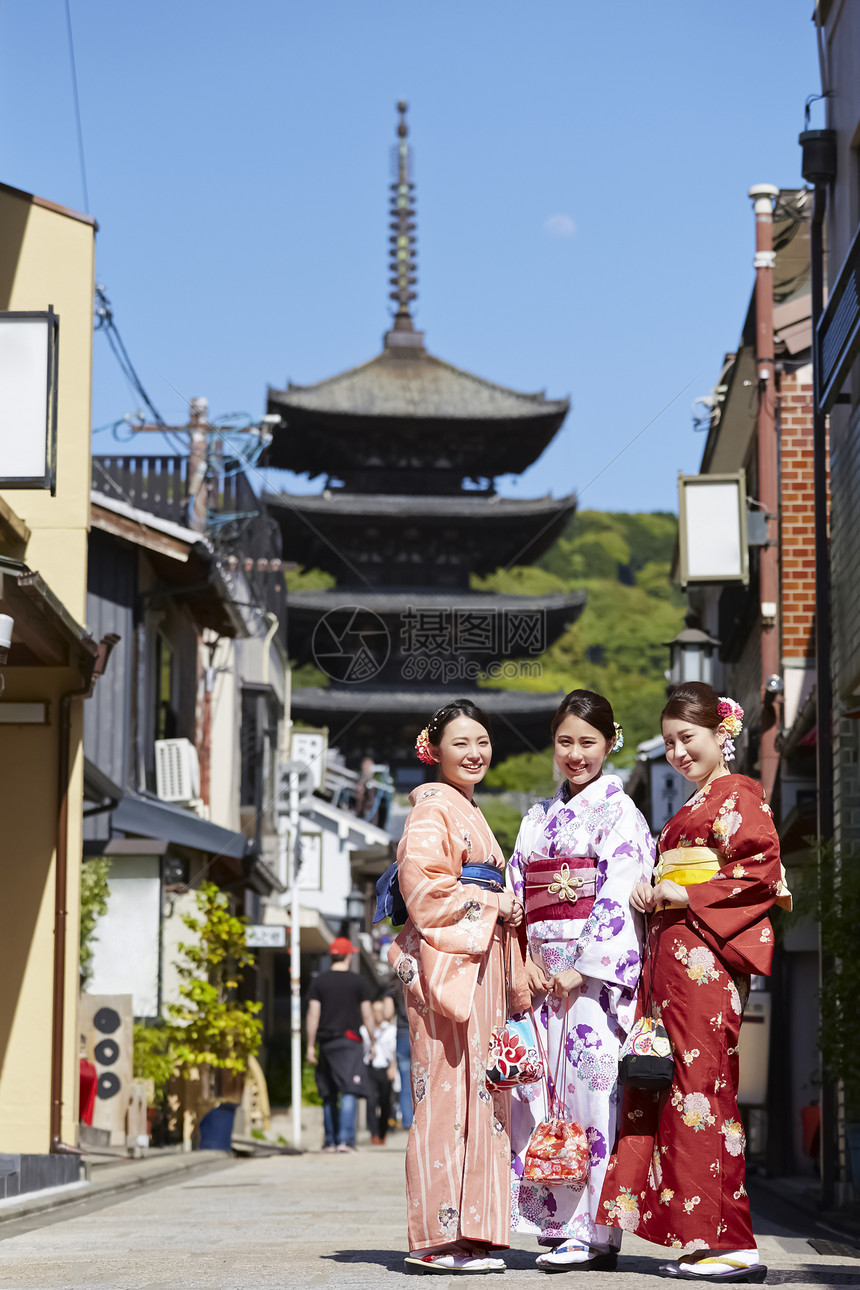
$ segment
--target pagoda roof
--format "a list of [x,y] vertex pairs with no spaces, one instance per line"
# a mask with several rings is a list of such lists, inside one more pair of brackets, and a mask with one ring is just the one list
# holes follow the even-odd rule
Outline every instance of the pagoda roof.
[[359,581],[391,587],[417,586],[431,590],[443,583],[467,590],[469,573],[488,573],[499,566],[534,561],[559,535],[575,509],[576,497],[523,499],[461,493],[449,496],[431,495],[366,494],[328,491],[318,495],[264,494],[264,503],[281,528],[283,550],[289,559],[334,573],[340,584]]
[[529,421],[551,417],[560,425],[569,408],[569,399],[549,400],[544,392],[526,393],[490,381],[466,371],[428,353],[421,344],[403,348],[389,344],[372,360],[317,383],[303,386],[290,383],[286,390],[269,389],[269,410],[288,415],[301,412],[332,416],[479,422]]
[[562,498],[545,497],[528,499],[513,498],[463,491],[452,495],[394,494],[366,494],[327,490],[321,494],[265,493],[262,499],[268,507],[316,517],[335,516],[344,519],[365,519],[402,521],[407,518],[414,521],[456,518],[484,523],[500,520],[514,521],[525,518],[566,517],[575,510],[576,496],[572,494]]
[[[521,622],[528,617],[541,641],[539,650],[523,647],[522,653],[542,652],[579,619],[587,600],[585,591],[556,592],[545,595],[521,595],[440,587],[415,589],[355,587],[340,589],[299,591],[289,594],[290,653],[300,662],[316,659],[317,630],[323,619],[335,636],[343,626],[354,632],[356,619],[371,627],[374,614],[385,626],[392,649],[377,681],[384,685],[390,672],[400,680],[404,663],[403,634],[405,625],[432,622],[437,638],[434,648],[436,658],[452,656],[476,658],[482,668],[499,659],[505,648],[505,623]],[[477,637],[468,635],[479,625]]]
[[345,687],[300,687],[293,690],[291,702],[294,712],[388,715],[425,717],[444,703],[468,696],[490,716],[511,719],[546,715],[548,719],[554,713],[564,696],[564,691],[539,692],[493,689],[481,689],[467,692],[462,685],[454,689],[447,688],[421,689],[374,687],[362,684]]
[[487,591],[468,591],[437,589],[342,590],[332,588],[290,592],[289,605],[291,613],[302,610],[306,613],[325,614],[342,607],[346,609],[354,606],[358,597],[361,607],[373,611],[381,617],[401,614],[411,608],[416,610],[441,608],[469,612],[489,609],[538,610],[549,612],[571,610],[579,614],[587,600],[585,591],[557,592],[541,595],[525,595]]

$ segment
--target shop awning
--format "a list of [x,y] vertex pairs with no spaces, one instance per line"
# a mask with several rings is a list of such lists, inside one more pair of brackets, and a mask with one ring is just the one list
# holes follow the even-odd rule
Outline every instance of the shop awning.
[[243,859],[252,849],[253,844],[241,833],[234,832],[195,815],[190,811],[147,795],[127,791],[112,814],[111,824],[114,830],[146,837],[163,838],[169,842],[233,859]]

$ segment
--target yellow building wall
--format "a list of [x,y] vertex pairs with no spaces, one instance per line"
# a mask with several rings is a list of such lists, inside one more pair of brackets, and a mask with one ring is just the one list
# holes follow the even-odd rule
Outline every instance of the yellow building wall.
[[[4,982],[0,997],[0,1152],[42,1153],[49,1151],[51,1035],[53,991],[54,897],[57,834],[60,695],[82,683],[77,667],[61,668],[6,668],[4,701],[48,702],[48,724],[41,726],[0,725],[3,843],[0,853],[0,881]],[[89,507],[94,258],[94,222],[0,185],[0,310],[45,310],[50,304],[59,316],[57,496],[43,490],[7,490],[1,495],[32,530],[25,557],[80,624],[85,623]],[[69,870],[63,1066],[63,1141],[76,1143],[78,1114],[78,961],[83,790],[82,704],[76,700],[72,713],[68,846]]]
[[92,358],[93,334],[95,228],[93,222],[35,203],[29,196],[0,187],[0,311],[46,310],[50,304],[59,316],[58,429],[57,434],[57,486],[54,498],[47,489],[11,489],[0,494],[33,531],[26,555],[28,566],[39,571],[78,622],[85,623],[86,601],[86,553],[89,522]]

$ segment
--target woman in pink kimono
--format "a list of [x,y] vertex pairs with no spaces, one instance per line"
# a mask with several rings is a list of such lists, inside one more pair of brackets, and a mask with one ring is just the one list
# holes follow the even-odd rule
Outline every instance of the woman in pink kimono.
[[439,766],[439,781],[413,790],[412,807],[398,850],[398,880],[409,916],[388,957],[403,984],[410,1030],[414,1116],[405,1158],[409,1253],[406,1259],[408,1272],[479,1273],[504,1270],[504,1261],[489,1256],[489,1250],[509,1247],[510,1142],[508,1128],[510,1095],[487,1088],[486,1065],[492,1030],[506,1019],[503,935],[510,936],[514,967],[510,1007],[523,1007],[528,999],[515,930],[524,916],[520,901],[503,887],[503,853],[472,796],[490,765],[492,749],[485,719],[476,705],[463,699],[440,708],[419,736],[416,749],[421,760]]
[[619,1096],[617,1088],[619,1049],[633,1021],[644,936],[644,919],[628,903],[636,885],[651,878],[655,847],[646,822],[616,776],[603,774],[604,759],[623,742],[607,698],[582,688],[566,695],[552,722],[555,762],[564,781],[552,799],[538,802],[524,818],[506,876],[509,887],[524,900],[528,954],[525,973],[535,995],[536,1021],[559,1094],[569,1116],[584,1128],[590,1149],[589,1177],[584,1186],[552,1185],[524,1178],[525,1157],[535,1124],[546,1117],[546,1096],[541,1084],[524,1085],[513,1092],[511,1120],[513,1158],[512,1225],[517,1232],[534,1234],[544,1249],[536,1260],[542,1271],[557,1272],[571,1269],[614,1270],[622,1234],[599,1206],[603,1180],[616,1135]]

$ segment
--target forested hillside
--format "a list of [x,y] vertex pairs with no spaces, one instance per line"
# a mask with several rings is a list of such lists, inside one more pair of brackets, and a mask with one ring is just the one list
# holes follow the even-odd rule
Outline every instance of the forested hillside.
[[[665,696],[666,644],[682,626],[685,601],[669,577],[677,526],[676,516],[665,512],[633,514],[584,511],[575,516],[563,535],[536,565],[501,571],[487,578],[473,578],[474,588],[530,594],[582,588],[587,594],[587,605],[578,621],[541,656],[541,677],[491,682],[494,686],[549,691],[586,687],[605,693],[625,731],[625,749],[613,759],[620,766],[634,760],[636,743],[654,735]],[[487,786],[537,792],[548,786],[546,760],[526,753],[495,766],[488,775]]]

